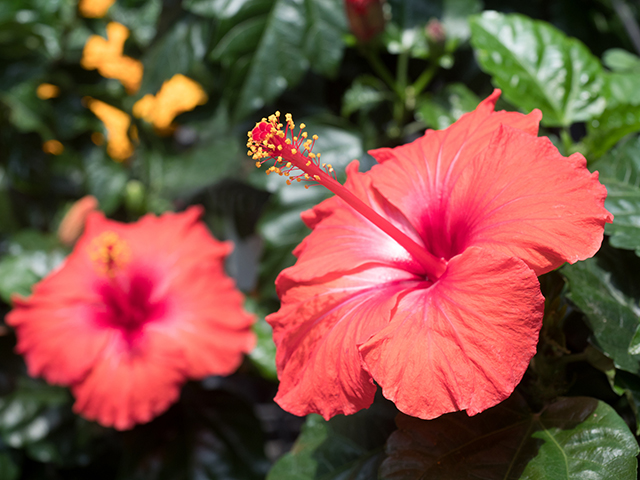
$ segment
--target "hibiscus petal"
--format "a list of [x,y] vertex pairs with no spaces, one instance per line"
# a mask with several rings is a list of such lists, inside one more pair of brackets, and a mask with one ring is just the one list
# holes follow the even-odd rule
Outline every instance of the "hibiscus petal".
[[178,398],[186,374],[181,368],[183,360],[179,351],[171,347],[172,339],[156,336],[145,338],[145,342],[132,351],[123,347],[118,341],[112,343],[90,373],[83,381],[72,386],[72,390],[75,397],[74,411],[105,426],[110,426],[122,430],[131,428],[138,423],[145,423],[164,411]]
[[362,367],[357,345],[385,326],[396,303],[398,294],[416,281],[412,274],[399,270],[378,267],[367,269],[320,283],[300,284],[282,292],[282,309],[266,318],[274,330],[273,336],[277,347],[276,360],[280,384],[275,401],[284,409],[297,415],[319,413],[327,419],[339,413],[350,414],[367,407],[372,403],[376,388],[369,375]]
[[[78,303],[62,304],[56,299],[39,296],[34,296],[27,300],[14,299],[15,309],[7,315],[6,322],[17,330],[18,334],[17,352],[25,356],[30,376],[43,376],[49,383],[67,385],[83,378],[102,354],[105,347],[113,338],[113,333],[97,327],[94,323],[86,321],[91,317],[91,313],[85,304]],[[61,284],[58,288],[63,289],[65,284]]]
[[598,173],[589,173],[585,158],[577,153],[567,158],[562,156],[548,138],[532,136],[504,125],[497,132],[483,155],[476,158],[451,189],[449,202],[451,211],[449,223],[468,230],[466,237],[468,243],[521,258],[540,275],[558,267],[566,261],[573,263],[593,256],[601,246],[605,222],[611,222],[613,217],[603,206],[608,191],[598,180]]
[[494,105],[501,91],[496,90],[493,95],[480,103],[476,110],[464,115],[447,129],[439,131],[429,130],[414,142],[391,149],[381,149],[370,152],[382,165],[375,165],[370,172],[374,187],[409,219],[422,238],[428,250],[435,255],[447,259],[462,252],[464,239],[459,237],[459,232],[451,230],[446,216],[450,210],[448,194],[460,174],[469,168],[470,161],[487,147],[497,129],[504,123],[534,136],[537,132],[541,114],[536,110],[527,115],[514,112],[494,112]]
[[536,276],[521,260],[472,246],[462,254],[451,259],[443,276],[429,288],[417,286],[401,298],[389,325],[364,342],[359,348],[367,369],[382,388],[384,396],[393,401],[402,412],[425,419],[431,419],[448,412],[465,410],[472,416],[506,399],[520,380],[534,354],[543,315],[544,302]]
[[192,268],[184,272],[179,281],[173,281],[166,295],[178,307],[165,323],[151,324],[145,332],[150,335],[157,331],[171,335],[175,344],[181,347],[186,363],[185,368],[190,378],[202,378],[209,375],[227,375],[236,370],[243,360],[243,354],[250,352],[257,341],[251,327],[256,318],[243,310],[243,297],[232,280],[223,276],[218,266],[205,263],[197,269]]
[[[380,264],[401,268],[416,273],[422,273],[422,266],[411,257],[408,252],[387,234],[337,197],[333,197],[303,214],[303,218],[313,230],[313,234],[306,237],[294,252],[299,258],[295,265],[287,270],[287,276],[279,276],[276,285],[279,292],[287,289],[293,283],[313,281],[328,274],[334,275],[343,272],[347,272],[367,264]],[[421,245],[422,241],[408,221],[398,210],[383,199],[370,185],[371,181],[367,174],[358,172],[358,162],[354,161],[347,168],[348,179],[345,185],[348,189],[380,215],[388,220],[401,231]]]

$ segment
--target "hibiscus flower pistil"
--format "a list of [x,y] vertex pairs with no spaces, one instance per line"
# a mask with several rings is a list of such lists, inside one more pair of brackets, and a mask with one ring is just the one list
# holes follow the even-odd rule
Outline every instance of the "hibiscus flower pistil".
[[314,134],[310,140],[306,131],[304,133],[305,123],[300,124],[299,133],[295,135],[295,126],[291,114],[285,114],[285,124],[280,123],[280,111],[267,118],[263,118],[248,134],[248,155],[254,159],[259,169],[266,161],[274,160],[275,164],[266,170],[267,174],[274,173],[288,177],[286,183],[291,186],[292,181],[316,182],[328,189],[387,234],[412,255],[423,267],[427,278],[432,281],[437,280],[444,273],[447,264],[445,260],[437,257],[397,228],[390,222],[375,211],[337,181],[332,164],[321,163],[321,153],[315,154],[312,150],[318,137]]

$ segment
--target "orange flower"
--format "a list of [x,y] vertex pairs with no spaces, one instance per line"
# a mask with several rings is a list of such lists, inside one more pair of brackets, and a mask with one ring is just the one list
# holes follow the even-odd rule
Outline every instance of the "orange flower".
[[124,86],[129,94],[133,94],[139,89],[143,74],[143,66],[141,62],[130,57],[123,55],[124,44],[129,35],[129,30],[123,25],[112,21],[106,26],[108,39],[95,35],[91,36],[85,45],[81,62],[82,67],[88,70],[97,69],[102,76],[119,80]]
[[133,115],[138,118],[142,118],[146,121],[153,124],[155,128],[161,131],[167,131],[170,127],[175,117],[181,113],[192,110],[198,105],[202,105],[207,102],[208,97],[200,84],[189,78],[180,74],[176,74],[169,80],[164,82],[161,88],[155,96],[148,94],[133,105]]
[[63,153],[64,147],[60,141],[51,139],[43,143],[42,148],[43,151],[48,154],[59,155]]
[[132,121],[128,114],[99,100],[87,97],[87,107],[104,123],[107,130],[107,153],[115,160],[120,162],[130,157],[133,153],[134,147],[127,134]]
[[115,0],[80,0],[78,7],[79,13],[83,16],[89,18],[100,18],[104,17],[109,9],[115,2]]
[[36,94],[41,100],[46,100],[57,97],[60,93],[60,89],[55,85],[47,83],[42,83],[37,87]]

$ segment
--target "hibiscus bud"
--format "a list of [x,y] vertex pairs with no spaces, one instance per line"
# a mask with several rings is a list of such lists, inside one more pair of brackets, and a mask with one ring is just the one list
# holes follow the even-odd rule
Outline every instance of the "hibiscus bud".
[[73,245],[83,231],[86,219],[89,213],[96,210],[98,206],[98,202],[95,197],[88,195],[75,202],[67,212],[60,223],[57,234],[60,241],[66,245]]
[[384,0],[345,0],[345,7],[350,26],[352,32],[360,42],[367,42],[384,30],[386,21],[383,9]]
[[145,199],[145,188],[143,183],[137,180],[131,180],[126,184],[125,191],[125,199],[124,197],[125,204],[128,210],[134,212],[142,212],[143,210]]
[[437,18],[432,18],[425,27],[426,36],[429,46],[431,58],[436,58],[443,55],[446,41],[446,32],[443,24]]

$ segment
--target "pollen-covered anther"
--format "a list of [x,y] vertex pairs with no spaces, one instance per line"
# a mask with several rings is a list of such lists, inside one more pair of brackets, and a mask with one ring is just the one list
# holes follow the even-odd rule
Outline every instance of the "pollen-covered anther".
[[89,250],[89,256],[97,271],[110,277],[114,276],[118,270],[128,263],[130,259],[130,249],[127,243],[118,236],[115,232],[107,231],[95,238],[91,243]]

